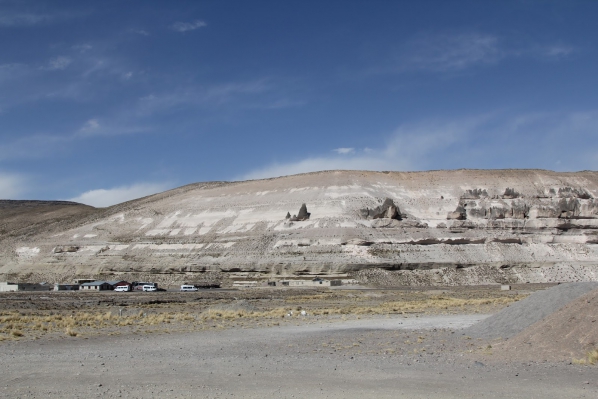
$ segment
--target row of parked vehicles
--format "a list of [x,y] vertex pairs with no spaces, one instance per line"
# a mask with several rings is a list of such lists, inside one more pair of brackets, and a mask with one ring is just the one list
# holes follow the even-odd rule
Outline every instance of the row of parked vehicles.
[[141,282],[133,282],[129,285],[119,285],[115,287],[114,291],[117,292],[142,291],[145,292],[155,292],[159,290],[157,283]]
[[[125,285],[117,286],[113,291],[120,292],[138,291],[149,292],[154,292],[159,291],[157,283],[134,282],[129,285]],[[185,284],[180,286],[180,292],[193,292],[198,291],[197,286]]]

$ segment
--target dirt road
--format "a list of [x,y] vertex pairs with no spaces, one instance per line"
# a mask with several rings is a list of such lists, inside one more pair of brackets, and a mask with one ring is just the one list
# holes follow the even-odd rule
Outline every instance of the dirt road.
[[370,319],[246,329],[242,328],[163,334],[133,334],[114,337],[99,336],[3,343],[0,347],[0,397],[47,397],[80,398],[86,397],[173,398],[201,397],[206,398],[234,397],[253,398],[460,398],[595,398],[598,394],[596,368],[560,363],[504,363],[493,361],[491,355],[481,356],[478,349],[487,343],[469,340],[458,330],[486,317],[482,315],[415,316],[411,315]]

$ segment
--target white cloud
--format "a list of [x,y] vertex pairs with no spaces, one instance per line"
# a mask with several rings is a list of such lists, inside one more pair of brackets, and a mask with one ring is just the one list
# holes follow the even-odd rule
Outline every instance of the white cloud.
[[72,59],[68,57],[64,56],[59,56],[50,60],[47,67],[43,68],[49,70],[63,70],[67,68],[72,62]]
[[176,31],[181,32],[183,32],[195,30],[208,25],[203,21],[199,20],[196,20],[192,22],[177,22],[172,25],[171,28]]
[[165,191],[170,187],[166,184],[162,183],[141,183],[128,186],[123,186],[106,189],[97,189],[88,191],[76,197],[68,199],[70,201],[78,202],[96,207],[106,207],[150,195]]
[[79,131],[79,132],[84,133],[89,133],[95,131],[97,131],[100,127],[99,121],[96,119],[90,119],[83,125]]
[[16,199],[26,190],[25,184],[25,180],[22,176],[10,173],[0,172],[0,199]]
[[337,153],[341,155],[350,154],[354,153],[356,149],[352,148],[341,147],[333,150],[332,151]]

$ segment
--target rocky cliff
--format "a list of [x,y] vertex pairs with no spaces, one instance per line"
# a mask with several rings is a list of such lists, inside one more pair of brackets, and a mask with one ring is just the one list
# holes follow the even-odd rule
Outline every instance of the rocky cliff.
[[[247,276],[276,277],[310,275],[344,276],[351,274],[366,282],[397,285],[474,284],[505,282],[533,282],[598,280],[598,172],[559,173],[540,170],[458,170],[454,171],[396,172],[329,171],[255,181],[199,183],[107,208],[92,210],[61,204],[71,210],[67,221],[39,224],[37,228],[4,230],[0,239],[0,273],[26,273],[43,271],[84,275],[128,272],[198,274],[210,271],[224,272],[236,278]],[[26,224],[27,213],[20,209],[19,220]]]

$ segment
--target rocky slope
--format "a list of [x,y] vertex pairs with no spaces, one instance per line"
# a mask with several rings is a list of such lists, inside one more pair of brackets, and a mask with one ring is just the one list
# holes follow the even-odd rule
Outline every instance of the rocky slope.
[[[245,276],[271,278],[286,276],[317,275],[342,276],[352,274],[367,282],[394,285],[480,284],[502,282],[536,282],[598,280],[598,172],[559,173],[540,170],[457,170],[452,171],[402,172],[328,171],[255,181],[199,183],[103,209],[80,209],[59,223],[40,223],[37,229],[3,231],[0,240],[0,273],[50,272],[83,275],[127,272],[200,274],[207,271],[225,272],[236,278]],[[28,212],[21,212],[19,220],[27,226]]]

